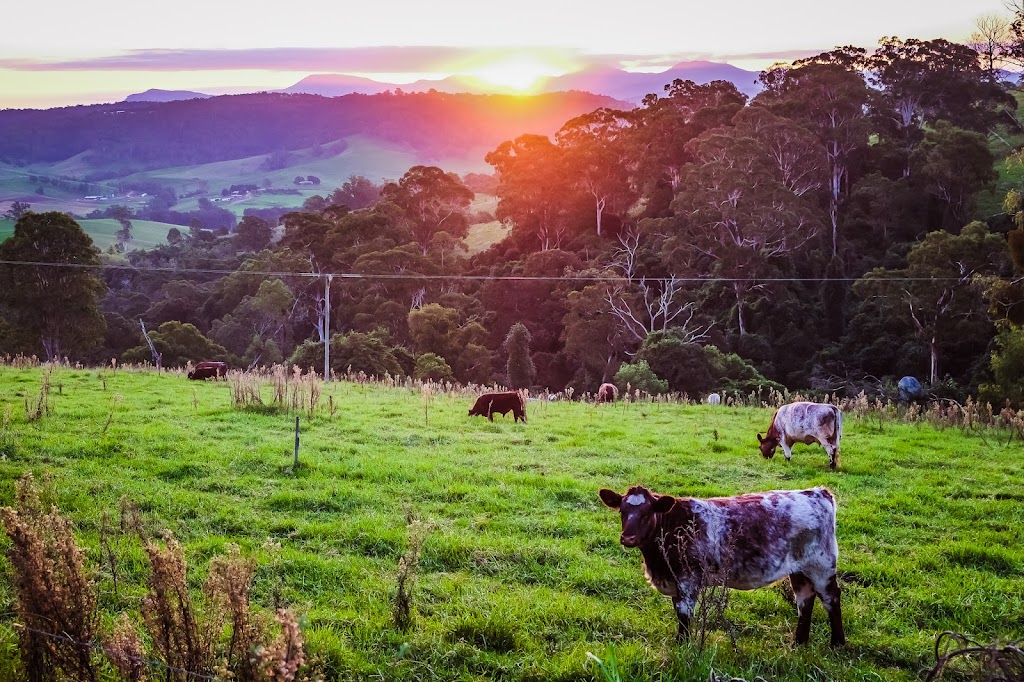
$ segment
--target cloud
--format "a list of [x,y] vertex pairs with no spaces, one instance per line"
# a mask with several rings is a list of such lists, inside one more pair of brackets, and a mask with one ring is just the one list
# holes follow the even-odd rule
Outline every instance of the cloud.
[[239,49],[145,49],[104,56],[57,61],[27,58],[0,58],[0,69],[23,71],[172,71],[251,70],[362,73],[434,72],[454,73],[482,63],[524,54],[545,59],[573,70],[598,67],[620,68],[624,64],[667,68],[681,61],[698,60],[728,61],[758,59],[788,60],[815,54],[822,50],[806,50],[741,54],[686,53],[650,55],[638,54],[597,54],[571,48],[476,48],[433,46],[376,46],[347,48],[304,48],[294,47]]

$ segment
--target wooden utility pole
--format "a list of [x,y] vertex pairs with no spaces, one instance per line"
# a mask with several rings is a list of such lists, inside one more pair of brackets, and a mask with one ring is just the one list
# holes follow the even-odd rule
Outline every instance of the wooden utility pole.
[[330,341],[330,287],[333,276],[327,274],[325,284],[325,298],[324,321],[324,351],[325,355],[324,368],[324,382],[330,382],[330,351],[329,347]]

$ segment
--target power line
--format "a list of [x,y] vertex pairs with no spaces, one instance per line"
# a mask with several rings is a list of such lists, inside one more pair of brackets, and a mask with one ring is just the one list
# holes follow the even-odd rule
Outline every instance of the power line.
[[[9,260],[0,260],[0,265],[32,267],[47,267],[81,269],[109,270],[148,273],[227,275],[235,274],[268,277],[295,277],[315,279],[331,278],[358,280],[435,281],[572,281],[626,283],[640,281],[665,283],[671,281],[683,283],[726,283],[743,282],[766,283],[855,282],[864,278],[856,277],[769,277],[747,278],[710,277],[640,277],[577,275],[545,276],[510,275],[435,275],[400,273],[303,272],[260,270],[238,270],[211,268],[178,268],[154,266],[140,267],[129,265],[105,264],[57,263]],[[868,281],[885,282],[927,282],[962,281],[963,277],[873,277]]]

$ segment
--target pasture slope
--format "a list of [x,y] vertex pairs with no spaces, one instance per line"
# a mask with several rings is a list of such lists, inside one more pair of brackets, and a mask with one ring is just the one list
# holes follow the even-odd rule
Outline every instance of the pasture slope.
[[[166,243],[167,232],[172,228],[176,228],[184,233],[188,231],[187,227],[160,222],[141,220],[132,220],[133,230],[133,240],[128,244],[128,249],[150,249]],[[117,242],[116,233],[122,228],[116,220],[110,219],[77,220],[83,229],[92,239],[96,247],[103,251]],[[0,219],[0,243],[14,234],[14,220]]]
[[[254,595],[265,608],[279,598],[303,614],[305,635],[330,679],[423,680],[560,680],[601,679],[587,652],[606,657],[612,644],[625,680],[705,680],[709,672],[770,680],[915,680],[930,661],[935,634],[952,628],[984,640],[1024,634],[1024,447],[1002,435],[847,417],[840,469],[831,473],[821,448],[797,446],[791,463],[759,457],[754,433],[767,427],[770,411],[762,409],[640,404],[597,407],[579,403],[528,404],[529,423],[465,417],[469,399],[434,396],[426,426],[420,392],[343,383],[329,385],[312,420],[302,417],[302,467],[291,468],[293,417],[270,410],[235,411],[226,383],[188,383],[182,375],[58,369],[53,374],[52,415],[28,424],[22,404],[37,393],[42,371],[0,368],[0,409],[11,403],[14,420],[0,442],[0,504],[12,504],[14,480],[28,470],[50,481],[56,503],[74,519],[93,566],[101,567],[97,542],[101,513],[116,513],[122,495],[138,501],[150,529],[168,528],[185,543],[197,590],[209,559],[232,541],[258,561]],[[736,639],[717,631],[705,652],[676,644],[671,603],[646,586],[637,553],[620,548],[618,518],[597,500],[600,486],[621,490],[639,481],[659,491],[704,496],[827,484],[836,494],[847,648],[828,648],[826,613],[816,604],[809,647],[791,646],[797,616],[780,586],[733,595],[727,614]],[[407,511],[434,524],[424,546],[411,631],[403,634],[392,626],[391,605],[397,562],[405,547]],[[96,568],[106,624],[119,611],[137,612],[145,566],[139,547],[125,543],[121,589],[115,595],[108,575]],[[6,669],[16,649],[9,567],[1,563],[0,668]],[[328,395],[339,408],[332,418],[326,408]]]

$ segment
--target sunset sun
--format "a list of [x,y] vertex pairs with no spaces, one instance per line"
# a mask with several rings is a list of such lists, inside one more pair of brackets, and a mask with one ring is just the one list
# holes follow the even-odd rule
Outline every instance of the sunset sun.
[[468,74],[489,84],[518,91],[527,91],[542,78],[560,75],[565,71],[538,59],[530,57],[515,57],[482,65],[471,70]]

